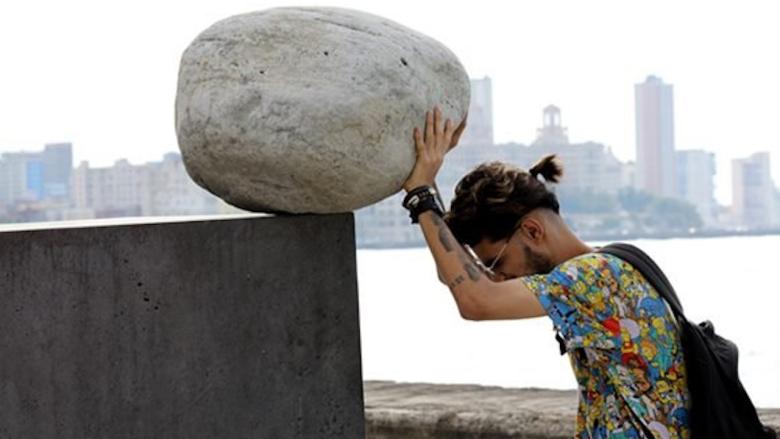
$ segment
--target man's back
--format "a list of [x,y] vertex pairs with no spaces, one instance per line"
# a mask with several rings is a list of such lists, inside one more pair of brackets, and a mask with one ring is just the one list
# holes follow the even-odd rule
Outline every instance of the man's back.
[[656,291],[637,270],[617,257],[599,253],[588,253],[566,261],[547,274],[524,277],[523,281],[537,297],[564,340],[578,384],[580,401],[577,422],[577,437],[644,437],[640,421],[659,438],[689,437],[688,422],[689,398],[679,333],[671,313]]

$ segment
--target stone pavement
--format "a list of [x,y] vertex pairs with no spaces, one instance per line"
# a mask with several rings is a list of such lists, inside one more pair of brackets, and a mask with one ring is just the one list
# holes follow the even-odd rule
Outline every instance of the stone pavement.
[[[527,388],[508,388],[472,385],[448,385],[417,383],[398,383],[390,381],[364,381],[364,387],[367,437],[374,439],[463,438],[497,439],[502,438],[569,438],[573,436],[577,402],[576,392],[572,390],[554,390]],[[780,427],[780,409],[764,409],[759,411],[763,421],[776,428]]]

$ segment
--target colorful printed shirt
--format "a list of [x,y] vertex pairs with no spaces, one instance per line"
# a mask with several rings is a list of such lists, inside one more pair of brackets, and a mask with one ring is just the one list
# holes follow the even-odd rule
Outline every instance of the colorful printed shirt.
[[564,341],[578,385],[579,401],[575,438],[645,438],[640,421],[658,438],[689,438],[688,420],[689,398],[679,334],[671,312],[654,288],[629,264],[614,256],[598,253],[588,253],[565,262],[547,274],[524,277],[523,282],[536,294]]

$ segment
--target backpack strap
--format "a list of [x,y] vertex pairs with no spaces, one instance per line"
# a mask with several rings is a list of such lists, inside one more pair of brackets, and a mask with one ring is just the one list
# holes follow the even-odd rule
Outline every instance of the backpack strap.
[[[613,255],[630,264],[641,273],[669,305],[678,321],[684,321],[685,318],[681,304],[671,283],[662,271],[648,254],[637,247],[630,244],[622,243],[614,243],[597,249],[597,252]],[[639,425],[644,435],[650,438],[655,437],[643,419],[636,414],[628,402],[623,394],[619,392],[625,403],[628,407],[634,419]]]
[[597,249],[598,252],[613,255],[627,262],[637,269],[666,301],[670,306],[675,315],[680,322],[686,320],[681,303],[671,283],[666,276],[649,255],[637,247],[630,244],[622,243],[614,243]]

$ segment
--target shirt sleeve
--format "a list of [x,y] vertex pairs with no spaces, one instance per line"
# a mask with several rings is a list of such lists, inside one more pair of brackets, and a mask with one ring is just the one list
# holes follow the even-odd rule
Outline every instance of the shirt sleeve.
[[612,349],[621,346],[620,318],[612,301],[612,296],[619,293],[618,279],[620,274],[600,255],[586,254],[565,262],[546,274],[534,275],[521,278],[524,283],[537,297],[565,342],[567,351],[577,348],[589,348]]

